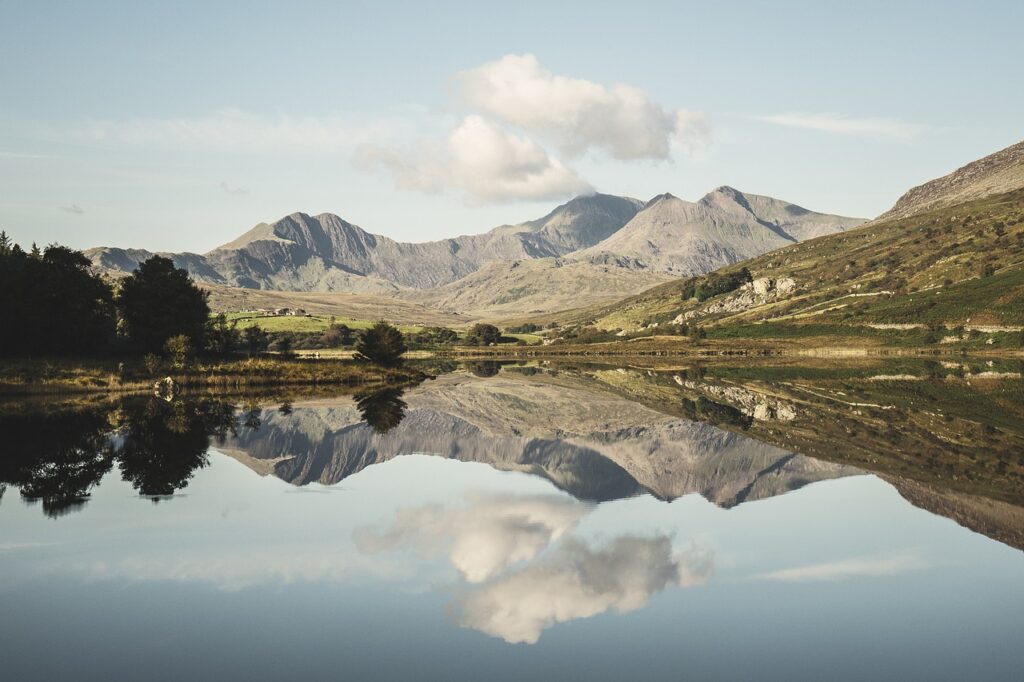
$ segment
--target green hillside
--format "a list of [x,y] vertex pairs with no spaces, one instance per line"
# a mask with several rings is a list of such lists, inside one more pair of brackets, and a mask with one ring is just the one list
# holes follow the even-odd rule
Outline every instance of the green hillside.
[[926,342],[950,341],[979,333],[1014,332],[1024,324],[1024,189],[903,218],[874,222],[853,230],[808,241],[699,277],[667,283],[613,305],[582,309],[563,314],[560,321],[635,334],[674,333],[673,327],[700,326],[710,337],[897,336],[901,333],[924,337]]

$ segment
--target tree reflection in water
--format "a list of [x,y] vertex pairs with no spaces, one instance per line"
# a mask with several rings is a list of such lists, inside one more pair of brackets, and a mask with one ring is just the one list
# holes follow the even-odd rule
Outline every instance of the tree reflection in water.
[[0,459],[0,483],[18,486],[23,499],[30,502],[41,502],[44,513],[50,517],[58,517],[81,508],[89,497],[90,491],[111,468],[113,460],[113,449],[108,435],[111,427],[107,411],[81,410],[65,413],[18,416],[5,414],[0,415],[0,430],[5,442],[6,455]]
[[0,428],[8,454],[0,459],[0,490],[9,484],[17,487],[26,502],[41,502],[44,513],[50,517],[57,517],[82,508],[101,479],[117,463],[123,478],[142,495],[158,499],[184,488],[196,470],[208,464],[206,453],[212,436],[221,444],[228,434],[236,432],[239,424],[234,405],[213,399],[181,400],[169,403],[147,398],[49,413],[0,414]]
[[150,399],[141,404],[125,408],[125,436],[117,455],[122,476],[142,495],[156,499],[184,488],[196,470],[207,465],[207,450],[211,436],[216,436],[221,443],[228,432],[238,429],[234,405],[212,400],[162,402]]
[[378,434],[384,434],[398,426],[404,417],[408,405],[402,400],[403,390],[396,388],[389,388],[377,391],[357,394],[355,398],[357,407],[363,420]]

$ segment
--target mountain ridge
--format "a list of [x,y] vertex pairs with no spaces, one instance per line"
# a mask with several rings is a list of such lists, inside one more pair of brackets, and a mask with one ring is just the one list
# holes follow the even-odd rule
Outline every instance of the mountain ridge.
[[[645,201],[601,193],[573,198],[540,218],[513,225],[502,225],[483,233],[426,242],[401,242],[370,232],[334,214],[292,213],[273,223],[260,223],[231,241],[204,253],[164,254],[202,283],[251,289],[308,292],[338,292],[399,298],[464,312],[471,309],[478,312],[494,306],[509,314],[557,310],[573,305],[610,301],[617,295],[636,293],[676,274],[705,272],[818,233],[845,229],[862,220],[815,213],[785,202],[721,186],[693,204],[666,193]],[[143,249],[99,248],[85,251],[96,267],[119,275],[130,271],[153,253]],[[656,249],[638,248],[621,236],[625,230]],[[803,229],[798,238],[784,231],[794,226]],[[540,276],[527,282],[523,275],[529,269]]]

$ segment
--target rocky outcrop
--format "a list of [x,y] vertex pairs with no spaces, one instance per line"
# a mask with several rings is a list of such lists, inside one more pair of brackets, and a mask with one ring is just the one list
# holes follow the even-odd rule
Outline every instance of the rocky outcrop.
[[740,312],[767,303],[787,298],[797,291],[797,282],[794,278],[785,277],[776,279],[768,278],[760,278],[744,284],[733,293],[717,299],[703,307],[681,313],[671,322],[674,324],[682,324],[692,320],[714,314]]
[[796,405],[790,402],[756,392],[739,386],[721,385],[692,381],[676,375],[673,380],[680,386],[698,392],[711,398],[725,402],[735,407],[745,414],[759,421],[768,421],[775,420],[785,422],[796,420],[798,411]]

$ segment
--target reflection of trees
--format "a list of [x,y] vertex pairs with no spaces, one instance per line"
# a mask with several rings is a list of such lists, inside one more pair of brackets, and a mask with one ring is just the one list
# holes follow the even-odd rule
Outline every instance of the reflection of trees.
[[476,361],[465,363],[466,369],[476,376],[481,377],[492,377],[498,374],[501,369],[501,363],[496,361]]
[[147,400],[141,403],[126,403],[124,407],[125,418],[123,443],[117,454],[123,478],[144,496],[169,495],[185,487],[195,471],[208,463],[206,454],[210,437],[215,436],[221,443],[229,432],[236,428],[235,408],[227,403],[211,400],[163,402],[156,400]]
[[61,516],[84,506],[92,489],[111,468],[113,456],[108,434],[110,428],[106,409],[93,409],[51,414],[0,416],[0,433],[4,438],[5,454],[0,460],[0,483],[17,485],[26,501],[41,501],[44,513],[51,517]]
[[383,434],[398,426],[404,417],[407,405],[401,398],[403,391],[397,388],[387,388],[379,391],[357,394],[355,398],[358,409],[364,421],[378,434]]

